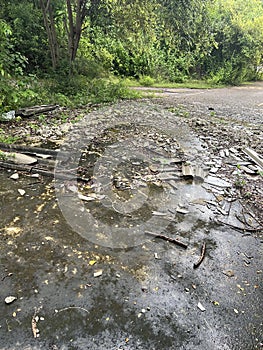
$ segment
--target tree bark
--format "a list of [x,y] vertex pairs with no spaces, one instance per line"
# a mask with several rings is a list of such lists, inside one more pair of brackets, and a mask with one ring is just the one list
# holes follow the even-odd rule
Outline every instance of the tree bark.
[[42,11],[44,23],[45,28],[47,33],[50,51],[53,69],[55,70],[58,64],[59,60],[59,47],[56,34],[55,22],[54,21],[54,15],[52,9],[50,5],[50,0],[44,1],[46,0],[40,0],[40,6]]
[[74,17],[73,10],[73,6],[72,2],[74,2],[74,0],[67,0],[68,23],[68,31],[67,29],[68,37],[68,49],[70,66],[75,61],[83,27],[82,27],[84,22],[87,15],[87,10],[86,6],[87,4],[87,0],[77,0],[75,6],[75,19]]

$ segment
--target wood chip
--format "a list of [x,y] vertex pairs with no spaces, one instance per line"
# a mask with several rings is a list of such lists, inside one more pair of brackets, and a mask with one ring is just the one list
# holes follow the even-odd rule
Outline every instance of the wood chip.
[[205,307],[199,302],[197,306],[202,312],[206,311]]
[[94,277],[98,277],[102,275],[103,271],[102,269],[98,270],[94,272]]

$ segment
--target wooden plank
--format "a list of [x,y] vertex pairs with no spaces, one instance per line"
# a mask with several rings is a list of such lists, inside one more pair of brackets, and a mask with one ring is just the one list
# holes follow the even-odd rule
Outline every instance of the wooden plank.
[[0,143],[0,149],[4,151],[8,151],[12,152],[13,151],[17,151],[22,153],[35,154],[41,154],[50,155],[54,157],[56,157],[59,151],[50,149],[47,149],[39,147],[34,147],[23,145],[8,144],[4,143]]

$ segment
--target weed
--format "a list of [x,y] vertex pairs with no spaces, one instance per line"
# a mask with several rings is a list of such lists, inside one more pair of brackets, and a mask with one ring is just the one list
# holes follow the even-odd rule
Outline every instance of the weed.
[[44,123],[46,121],[47,117],[46,115],[42,114],[38,116],[38,120],[42,123]]
[[15,136],[7,135],[5,131],[2,129],[0,129],[0,143],[12,144],[13,143],[17,141],[18,139],[19,141],[19,137]]
[[0,160],[5,161],[7,160],[7,156],[6,152],[4,152],[0,150]]
[[39,129],[39,125],[35,124],[34,122],[30,122],[29,125],[30,129],[35,131]]
[[147,76],[141,76],[139,80],[140,85],[148,87],[153,85],[155,81],[154,79],[149,76],[145,75]]
[[[238,171],[238,173],[236,175],[236,179],[234,184],[236,188],[240,188],[239,189],[244,187],[246,184],[246,182],[242,174]],[[240,167],[239,163],[237,166],[237,167],[239,166]]]
[[183,107],[179,106],[177,107],[169,107],[168,109],[172,114],[173,112],[176,116],[185,117],[185,118],[189,117],[189,112],[184,109]]

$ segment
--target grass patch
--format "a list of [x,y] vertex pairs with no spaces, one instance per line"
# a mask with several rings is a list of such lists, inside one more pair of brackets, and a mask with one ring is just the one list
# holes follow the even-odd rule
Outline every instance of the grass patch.
[[152,85],[153,87],[173,88],[181,88],[200,89],[207,89],[224,87],[226,85],[216,85],[212,83],[206,81],[200,80],[191,80],[180,83],[164,82],[159,82],[155,83]]
[[198,89],[202,89],[221,88],[227,86],[223,84],[216,84],[209,81],[201,80],[190,80],[183,82],[178,83],[178,82],[161,81],[157,81],[147,76],[142,76],[139,80],[131,77],[132,78],[125,78],[123,79],[123,83],[128,87],[138,87],[143,86],[161,88],[185,88]]

